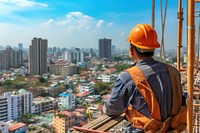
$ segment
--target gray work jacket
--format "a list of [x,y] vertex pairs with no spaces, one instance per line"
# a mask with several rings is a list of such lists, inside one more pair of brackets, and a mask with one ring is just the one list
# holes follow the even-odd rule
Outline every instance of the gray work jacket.
[[[171,83],[168,70],[167,69],[165,64],[154,60],[153,58],[146,58],[141,60],[140,60],[134,64],[135,66],[139,67],[145,76],[154,93],[157,100],[160,108],[161,118],[162,121],[166,119],[170,115],[172,106],[172,90]],[[118,77],[115,82],[112,92],[108,100],[105,102],[104,107],[107,115],[117,115],[123,112],[128,106],[130,104],[137,110],[148,117],[150,114],[149,110],[147,105],[137,88],[134,84],[130,75],[127,71],[123,71]],[[129,133],[138,133],[143,132],[143,131],[133,128],[130,124],[124,131],[124,132]]]

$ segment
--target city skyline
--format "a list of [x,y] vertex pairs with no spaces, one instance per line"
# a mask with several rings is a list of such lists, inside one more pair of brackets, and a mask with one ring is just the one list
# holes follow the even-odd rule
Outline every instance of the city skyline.
[[[9,45],[13,46],[23,42],[25,48],[31,46],[31,40],[33,37],[49,39],[49,47],[57,46],[60,47],[72,47],[72,46],[81,48],[85,47],[92,48],[98,48],[98,39],[103,38],[108,38],[112,39],[112,44],[118,48],[125,49],[129,46],[126,39],[132,27],[138,23],[146,23],[151,24],[151,1],[142,0],[128,1],[112,0],[108,1],[102,0],[87,1],[79,0],[75,1],[69,0],[70,1],[42,0],[0,0],[0,26],[1,30],[0,35],[1,36],[0,45]],[[167,15],[165,29],[165,49],[176,49],[177,41],[177,11],[178,1],[168,1]],[[156,1],[155,8],[155,28],[158,33],[159,42],[161,42],[160,2]],[[185,1],[183,1],[184,14],[183,29],[183,46],[186,46],[186,36],[185,32],[186,26],[186,8]],[[166,3],[163,1],[163,10]]]

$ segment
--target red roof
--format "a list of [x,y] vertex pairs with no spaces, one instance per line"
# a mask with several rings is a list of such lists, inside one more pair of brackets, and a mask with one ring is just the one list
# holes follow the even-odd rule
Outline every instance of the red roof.
[[85,79],[87,77],[85,76],[79,76],[79,79]]
[[76,109],[75,110],[75,111],[80,112],[84,112],[86,110],[83,108],[78,108]]
[[110,71],[116,71],[116,68],[109,68]]
[[17,123],[9,126],[9,131],[14,131],[27,125],[23,123]]
[[90,92],[80,92],[75,95],[78,97],[82,97],[86,96],[90,94]]
[[72,112],[78,117],[83,117],[83,114],[80,114],[80,112],[74,112],[76,111]]
[[102,95],[103,99],[107,99],[111,96],[107,95],[103,95],[103,97]]
[[87,122],[83,121],[82,121],[79,123],[83,126],[87,124]]
[[67,111],[63,111],[58,114],[63,114],[69,117],[70,115],[71,117],[72,113]]

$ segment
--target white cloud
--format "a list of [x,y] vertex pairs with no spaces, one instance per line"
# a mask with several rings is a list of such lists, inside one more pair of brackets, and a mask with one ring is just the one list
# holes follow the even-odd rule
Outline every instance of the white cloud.
[[[116,24],[112,25],[111,21],[110,23],[106,23],[106,21],[101,19],[99,20],[92,17],[81,12],[70,12],[67,14],[61,20],[61,17],[48,19],[46,22],[38,24],[38,23],[23,25],[8,24],[2,23],[0,21],[0,29],[4,32],[0,32],[1,39],[0,41],[0,45],[4,44],[9,45],[15,45],[19,43],[20,42],[24,43],[26,46],[30,45],[32,37],[40,37],[46,39],[48,39],[48,44],[50,47],[54,46],[65,47],[69,48],[72,46],[82,48],[86,47],[91,48],[97,48],[98,44],[98,39],[103,38],[111,38],[114,45],[123,46],[125,45],[120,45],[125,42],[124,36],[120,36],[121,31],[125,31],[122,26],[115,28]],[[18,32],[15,31],[20,31],[20,35]]]
[[[53,18],[48,20],[48,21],[41,24],[41,28],[42,32],[46,32],[47,34],[51,34],[49,38],[53,40],[57,40],[61,41],[61,39],[56,39],[58,38],[62,38],[63,42],[64,43],[68,43],[68,45],[70,45],[80,47],[86,47],[84,46],[92,47],[97,46],[98,40],[100,38],[104,38],[104,37],[108,38],[112,38],[113,34],[118,32],[118,29],[114,27],[112,22],[108,23],[106,23],[106,21],[102,19],[99,20],[92,17],[81,12],[70,12],[64,16],[66,17],[62,19],[58,18]],[[117,34],[120,35],[121,31]],[[60,42],[55,42],[58,43]]]
[[46,25],[50,26],[51,25],[53,27],[57,26],[61,26],[65,28],[67,31],[71,33],[72,32],[76,32],[96,30],[96,28],[100,28],[105,22],[104,20],[97,20],[94,18],[90,16],[86,15],[81,12],[69,12],[69,13],[65,15],[65,19],[63,20],[50,19],[46,22],[42,23],[42,26],[48,26]]
[[42,23],[42,27],[49,26],[56,21],[54,19],[50,19],[46,22]]
[[34,2],[36,1],[30,0],[0,0],[0,3],[8,4],[12,4],[22,7],[27,7],[40,6],[47,7],[48,5],[44,3]]
[[99,20],[96,26],[98,28],[102,26],[105,22],[104,20]]

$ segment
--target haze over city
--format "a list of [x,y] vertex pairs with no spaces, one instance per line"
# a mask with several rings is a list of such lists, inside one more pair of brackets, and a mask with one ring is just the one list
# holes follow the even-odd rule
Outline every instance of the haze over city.
[[[112,39],[112,44],[120,48],[127,48],[128,43],[125,41],[131,28],[138,23],[146,23],[151,24],[151,0],[142,0],[126,1],[116,0],[94,0],[90,1],[80,0],[67,0],[69,1],[61,0],[60,1],[54,0],[0,0],[0,45],[7,46],[5,45],[15,46],[19,43],[23,43],[25,47],[30,46],[32,37],[39,37],[48,39],[49,46],[68,47],[85,47],[98,48],[98,38],[108,38]],[[177,32],[172,32],[177,30],[177,1],[170,0],[168,3],[166,24],[165,27],[165,49],[176,49],[176,44]],[[156,1],[155,10],[155,28],[158,32],[159,40],[161,40],[161,22],[160,5],[159,1]],[[185,42],[185,37],[183,37],[183,46],[186,46]],[[165,4],[163,1],[163,13],[164,11]],[[186,19],[182,25],[186,26]],[[185,1],[183,1],[183,6],[185,6]],[[183,30],[183,36],[186,36]],[[184,10],[184,18],[186,14]]]

